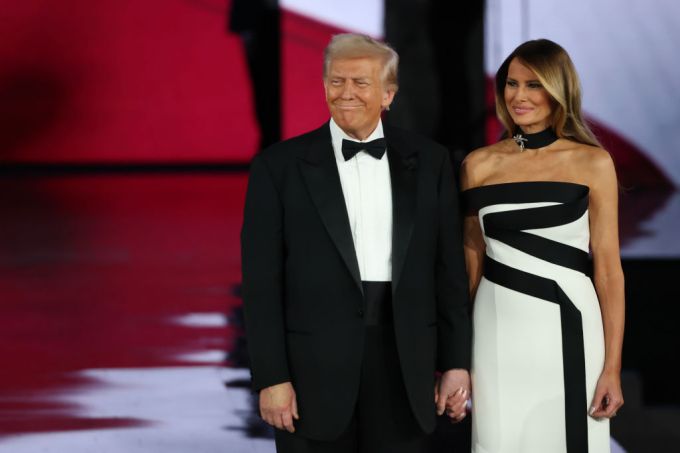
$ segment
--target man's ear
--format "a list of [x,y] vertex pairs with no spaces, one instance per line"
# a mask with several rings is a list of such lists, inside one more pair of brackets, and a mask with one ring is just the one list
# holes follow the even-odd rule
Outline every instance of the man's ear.
[[392,89],[386,89],[383,94],[382,102],[381,104],[384,110],[385,109],[389,109],[389,107],[393,101],[394,98],[396,94],[396,90]]

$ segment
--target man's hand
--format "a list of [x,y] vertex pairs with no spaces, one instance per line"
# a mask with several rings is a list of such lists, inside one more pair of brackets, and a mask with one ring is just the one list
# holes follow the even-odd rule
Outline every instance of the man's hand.
[[467,402],[470,392],[470,379],[468,371],[464,369],[453,369],[445,372],[437,382],[435,386],[435,402],[438,415],[442,415],[445,411],[454,423],[462,420],[466,416]]
[[296,431],[292,419],[298,420],[299,418],[295,391],[290,381],[264,388],[260,392],[259,399],[260,413],[265,422],[279,429],[284,429],[291,433]]

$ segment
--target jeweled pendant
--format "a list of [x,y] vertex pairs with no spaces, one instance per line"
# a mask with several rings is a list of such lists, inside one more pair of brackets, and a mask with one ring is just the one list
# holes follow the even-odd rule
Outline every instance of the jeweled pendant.
[[512,138],[515,142],[520,148],[520,152],[523,152],[525,149],[525,144],[528,140],[519,133],[512,137]]

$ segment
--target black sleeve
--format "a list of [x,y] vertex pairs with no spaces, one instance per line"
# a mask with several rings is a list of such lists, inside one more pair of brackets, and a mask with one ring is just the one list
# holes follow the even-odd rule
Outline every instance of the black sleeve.
[[280,196],[264,159],[260,154],[252,162],[245,204],[244,219],[241,235],[244,313],[250,360],[253,389],[257,390],[290,380],[285,343],[283,282],[284,278],[283,209]]
[[471,324],[470,317],[468,283],[463,250],[458,197],[448,150],[445,150],[439,180],[439,220],[436,275],[437,281],[438,348],[437,367],[441,372],[456,368],[470,369],[471,353]]

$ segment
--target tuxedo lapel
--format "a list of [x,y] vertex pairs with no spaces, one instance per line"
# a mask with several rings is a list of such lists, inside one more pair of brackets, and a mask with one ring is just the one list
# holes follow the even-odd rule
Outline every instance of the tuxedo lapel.
[[359,289],[363,292],[358,263],[341,184],[331,140],[329,128],[327,124],[319,130],[305,156],[299,159],[300,169],[314,204],[323,221],[324,225],[337,248]]
[[416,200],[417,182],[416,177],[417,157],[417,150],[408,149],[403,143],[393,143],[386,130],[387,152],[389,163],[392,189],[393,219],[392,260],[392,290],[396,289],[403,269],[412,233],[416,209]]

